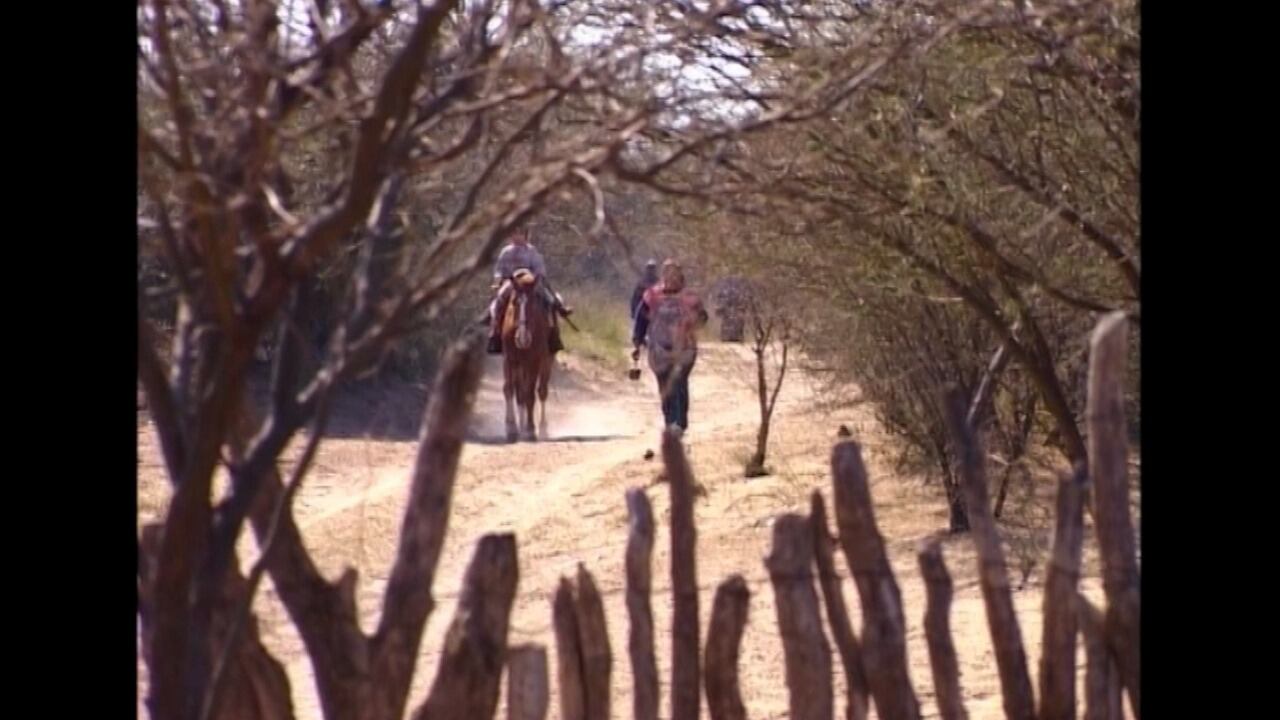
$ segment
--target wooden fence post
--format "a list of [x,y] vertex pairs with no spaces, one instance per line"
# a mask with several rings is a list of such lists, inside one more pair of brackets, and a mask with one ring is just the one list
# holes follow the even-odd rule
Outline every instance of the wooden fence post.
[[865,470],[858,445],[852,440],[838,443],[833,450],[832,465],[836,516],[840,542],[857,587],[863,612],[862,653],[869,686],[879,717],[912,720],[920,719],[919,702],[910,684],[906,652],[905,627],[900,591],[885,552],[883,539],[876,526]]
[[414,720],[428,720],[464,717],[483,719],[492,718],[497,708],[502,672],[505,662],[508,627],[517,584],[518,566],[515,535],[507,533],[481,537],[466,573],[462,592],[455,617],[445,636],[443,654],[435,680],[427,699],[414,716]]
[[508,720],[545,720],[549,704],[549,690],[547,656],[545,647],[533,644],[527,644],[510,648],[507,661],[508,683]]
[[1140,586],[1133,527],[1130,515],[1127,458],[1127,429],[1125,421],[1123,388],[1127,361],[1127,318],[1123,312],[1107,315],[1098,325],[1091,338],[1087,406],[1089,475],[1094,491],[1096,529],[1101,551],[1104,590],[1107,598],[1106,637],[1120,668],[1122,682],[1129,695],[1135,717],[1140,717]]
[[583,565],[579,564],[577,574],[577,584],[575,596],[575,606],[577,611],[585,695],[585,715],[588,720],[609,720],[610,684],[612,661],[602,600],[593,578]]
[[926,612],[924,618],[924,626],[935,690],[940,713],[943,720],[967,720],[968,716],[964,706],[959,678],[957,655],[953,644],[949,622],[949,614],[953,593],[953,583],[944,563],[938,538],[933,538],[926,542],[918,554],[918,561],[926,590]]
[[998,670],[1000,675],[1005,715],[1012,720],[1035,720],[1035,708],[1029,671],[1011,594],[1003,552],[989,501],[984,461],[976,439],[965,420],[966,412],[964,397],[954,389],[944,397],[944,411],[959,462],[962,483],[965,490],[972,537],[978,557],[980,582]]
[[1050,557],[1043,601],[1043,628],[1041,656],[1039,669],[1040,697],[1039,720],[1074,720],[1076,713],[1075,691],[1076,675],[1077,600],[1083,537],[1083,500],[1085,479],[1083,467],[1073,474],[1059,478],[1055,535]]
[[1077,597],[1079,627],[1085,642],[1086,660],[1086,674],[1085,678],[1086,698],[1085,720],[1122,720],[1121,685],[1117,664],[1106,641],[1104,626],[1104,613],[1082,596]]
[[795,720],[831,720],[833,716],[833,696],[831,674],[831,649],[824,635],[811,569],[813,562],[813,533],[806,517],[789,513],[776,518],[773,528],[773,543],[771,552],[765,562],[774,590],[779,630],[783,644],[789,695],[790,719]]
[[746,720],[745,707],[741,697],[738,675],[738,662],[741,639],[747,619],[750,594],[743,576],[734,574],[720,584],[714,597],[706,647],[704,680],[707,703],[712,720]]
[[626,575],[626,603],[630,619],[629,650],[633,673],[634,687],[633,707],[635,720],[657,720],[659,695],[651,602],[651,560],[654,543],[654,523],[651,505],[643,489],[634,488],[625,493],[629,517],[629,530],[625,561]]
[[814,536],[814,550],[819,580],[834,641],[838,649],[844,670],[848,695],[846,711],[846,720],[865,720],[868,712],[869,696],[861,651],[845,605],[841,583],[834,561],[833,541],[829,532],[824,502],[821,493],[816,490],[812,493],[810,521]]
[[663,433],[662,454],[671,494],[671,566],[673,601],[672,660],[672,720],[697,720],[700,709],[698,589],[696,575],[696,533],[693,514],[694,478],[678,436],[668,430]]
[[562,720],[585,720],[586,706],[586,694],[584,682],[579,630],[572,585],[568,579],[562,577],[553,600],[553,624],[556,642],[558,685]]

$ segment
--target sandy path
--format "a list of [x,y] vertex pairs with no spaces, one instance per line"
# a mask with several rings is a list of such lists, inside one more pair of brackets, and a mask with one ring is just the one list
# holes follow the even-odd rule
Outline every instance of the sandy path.
[[[558,718],[549,597],[559,579],[584,562],[603,591],[613,654],[613,716],[631,716],[622,567],[626,535],[625,490],[651,484],[659,465],[642,459],[646,449],[655,449],[661,420],[650,376],[637,384],[584,367],[555,378],[549,410],[552,442],[499,444],[503,412],[497,364],[491,360],[478,399],[472,441],[464,450],[446,543],[437,575],[437,608],[429,621],[409,706],[422,702],[435,671],[441,640],[455,609],[457,589],[476,540],[487,532],[512,531],[518,536],[521,575],[510,641],[545,643],[552,663],[552,718]],[[908,615],[911,673],[927,716],[936,716],[921,624],[925,600],[914,557],[917,541],[946,525],[946,511],[938,489],[894,474],[886,439],[866,406],[827,413],[818,409],[808,378],[798,371],[787,382],[780,398],[770,458],[775,474],[747,482],[739,472],[754,442],[757,407],[751,384],[754,372],[750,355],[742,347],[707,344],[691,380],[691,426],[686,439],[695,473],[709,493],[696,504],[701,628],[705,632],[715,585],[732,573],[744,574],[752,591],[749,622],[742,650],[742,688],[751,718],[786,718],[787,701],[772,593],[761,561],[768,551],[770,517],[789,510],[808,511],[808,493],[817,487],[830,499],[827,459],[836,426],[844,422],[865,445],[878,521],[887,539]],[[360,571],[360,607],[366,631],[376,626],[385,580],[395,549],[415,447],[412,441],[336,438],[325,443],[294,510],[318,566],[332,578],[351,565]],[[969,712],[973,718],[1001,717],[999,689],[969,542],[963,537],[948,541],[945,554],[957,586],[952,621]],[[309,664],[299,640],[268,582],[256,602],[266,644],[288,667],[299,718],[320,718]],[[669,677],[670,578],[667,487],[649,487],[658,527],[653,570],[655,619],[664,716],[670,711],[665,687]],[[152,432],[139,425],[140,520],[156,516],[166,500]],[[1033,674],[1039,657],[1041,596],[1038,570],[1015,598]],[[1096,551],[1086,547],[1085,591],[1098,599]],[[837,712],[843,714],[841,669],[835,659]],[[844,594],[857,623],[857,593],[849,581]],[[244,538],[241,556],[250,562],[257,552],[252,538]]]

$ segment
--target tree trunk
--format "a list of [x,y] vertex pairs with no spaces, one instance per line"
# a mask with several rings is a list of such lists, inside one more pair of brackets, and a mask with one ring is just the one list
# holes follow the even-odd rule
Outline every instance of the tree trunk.
[[1002,475],[1000,484],[995,501],[993,512],[994,519],[1001,519],[1007,495],[1008,486],[1014,470],[1013,465],[1006,467]]
[[[287,507],[280,517],[274,551],[267,559],[267,572],[302,639],[315,672],[317,689],[325,720],[385,719],[402,716],[423,627],[433,605],[430,592],[448,518],[448,509],[465,430],[481,370],[479,338],[473,335],[450,350],[439,372],[426,414],[411,482],[409,506],[404,517],[402,537],[386,594],[378,633],[371,639],[360,630],[355,597],[357,573],[348,568],[335,584],[323,577],[310,557],[300,531]],[[258,542],[266,542],[273,529],[273,510],[285,489],[273,466],[266,471],[261,489],[249,513]]]
[[970,531],[970,524],[963,490],[960,486],[950,456],[945,450],[939,461],[943,475],[943,484],[948,505],[949,519],[948,529],[950,533],[961,533]]
[[[237,644],[229,658],[219,702],[211,709],[210,720],[292,720],[294,715],[288,678],[283,665],[271,656],[261,642],[256,618],[251,612],[234,640]],[[139,613],[141,621],[143,656],[150,672],[154,673],[154,656],[151,650],[155,629],[154,619],[155,565],[162,529],[157,523],[143,527],[139,547]],[[233,563],[214,609],[211,646],[214,657],[220,657],[231,637],[231,629],[245,601],[248,590],[246,581],[237,564]]]
[[758,477],[766,475],[764,464],[766,457],[770,423],[770,409],[768,405],[768,389],[764,357],[769,335],[768,331],[761,328],[758,317],[756,321],[757,326],[756,341],[753,351],[756,358],[757,382],[757,391],[760,415],[760,422],[757,433],[755,451],[747,463],[744,473],[746,477]]

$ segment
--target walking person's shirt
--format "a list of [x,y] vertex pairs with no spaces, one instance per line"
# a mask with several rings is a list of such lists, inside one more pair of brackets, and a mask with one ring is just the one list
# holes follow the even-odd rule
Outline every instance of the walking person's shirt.
[[708,315],[700,298],[693,292],[686,290],[667,294],[660,283],[650,288],[644,293],[641,305],[636,315],[636,325],[633,340],[647,340],[650,367],[657,373],[665,373],[677,360],[683,365],[692,365],[696,358],[697,346],[697,328],[707,321]]

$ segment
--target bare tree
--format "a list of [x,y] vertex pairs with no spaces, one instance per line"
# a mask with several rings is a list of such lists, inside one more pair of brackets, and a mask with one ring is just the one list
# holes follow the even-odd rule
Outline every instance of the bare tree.
[[[806,110],[798,101],[742,123],[690,121],[709,97],[652,83],[654,60],[711,39],[747,34],[748,24],[725,25],[770,3],[722,1],[656,13],[625,3],[452,2],[221,2],[217,0],[149,0],[137,6],[140,261],[169,302],[153,303],[140,282],[138,370],[173,492],[165,514],[140,540],[139,606],[149,680],[147,703],[153,718],[290,717],[286,677],[258,642],[250,604],[260,581],[269,577],[306,647],[327,718],[402,718],[431,595],[476,368],[474,342],[446,362],[426,417],[401,536],[377,630],[367,635],[357,623],[354,570],[332,583],[317,572],[289,507],[323,438],[333,389],[374,368],[405,335],[438,318],[490,261],[506,232],[536,216],[551,198],[575,193],[593,206],[597,227],[606,225],[600,177],[655,182],[674,161],[745,127],[762,127]],[[275,343],[264,409],[248,390],[253,362],[268,337]],[[248,523],[264,553],[245,575],[235,547]],[[654,138],[681,127],[674,156],[651,152]],[[283,463],[283,452],[308,427],[306,450],[295,463]],[[316,317],[315,289],[331,293],[331,314]],[[230,474],[229,490],[215,498],[213,478],[220,467]],[[322,344],[315,342],[314,323],[325,324]]]
[[[769,474],[765,466],[771,423],[781,387],[787,371],[793,321],[786,310],[775,305],[763,306],[757,292],[751,292],[747,300],[747,312],[752,332],[752,350],[756,360],[756,390],[759,403],[760,421],[757,434],[755,451],[746,464],[744,472],[747,477],[757,477]],[[766,356],[771,354],[777,358],[772,385],[768,382],[767,362]]]
[[[875,71],[864,87],[822,113],[736,135],[668,189],[673,196],[691,198],[684,213],[691,236],[735,273],[769,273],[813,319],[796,329],[795,341],[807,358],[858,384],[892,431],[908,441],[904,459],[940,470],[952,505],[952,529],[968,527],[942,420],[932,401],[941,387],[953,383],[965,390],[994,457],[1004,469],[996,504],[1002,511],[1008,485],[1033,442],[1053,445],[1073,464],[1084,460],[1085,353],[1080,340],[1101,312],[1123,311],[1132,323],[1139,320],[1137,3],[1048,2],[1022,8],[1009,4],[926,2],[861,4],[834,1],[788,24],[783,34],[757,43],[761,59],[750,76],[771,103],[793,97],[792,78],[826,74],[847,63]],[[1129,350],[1125,404],[1137,403],[1136,349]],[[861,43],[869,37],[873,48],[897,50],[881,55]],[[697,204],[711,202],[716,211],[698,211]]]
[[[317,571],[290,508],[324,436],[333,390],[374,368],[408,334],[437,320],[491,261],[503,236],[565,195],[591,208],[593,238],[611,226],[603,188],[610,180],[774,220],[764,238],[806,238],[778,245],[774,266],[804,279],[795,286],[841,287],[849,278],[823,268],[859,267],[897,281],[910,274],[957,299],[988,331],[981,358],[1002,343],[1054,422],[1068,457],[1085,455],[1072,378],[1083,363],[1063,352],[1085,314],[1120,308],[1136,317],[1137,255],[1135,11],[1129,3],[1055,3],[1027,12],[999,4],[919,0],[873,11],[844,0],[798,3],[752,0],[643,4],[613,0],[237,3],[214,0],[145,0],[137,5],[139,238],[138,373],[173,492],[166,513],[139,540],[139,601],[151,715],[158,720],[292,716],[286,677],[258,640],[251,599],[262,580],[270,579],[307,649],[326,718],[402,718],[425,624],[477,367],[477,343],[466,341],[444,363],[426,415],[398,547],[376,631],[366,634],[357,620],[354,570],[331,582]],[[675,714],[696,714],[698,682],[679,666]],[[268,340],[272,367],[263,399],[250,393],[251,366]],[[235,549],[248,523],[263,553],[245,573]],[[782,372],[767,404],[762,400],[761,466]],[[284,452],[306,429],[305,448],[291,464]],[[224,469],[231,480],[225,494],[215,497],[214,475]],[[836,263],[830,255],[844,236],[857,238]],[[974,78],[970,59],[1001,70]],[[1017,202],[992,201],[1006,187]]]

